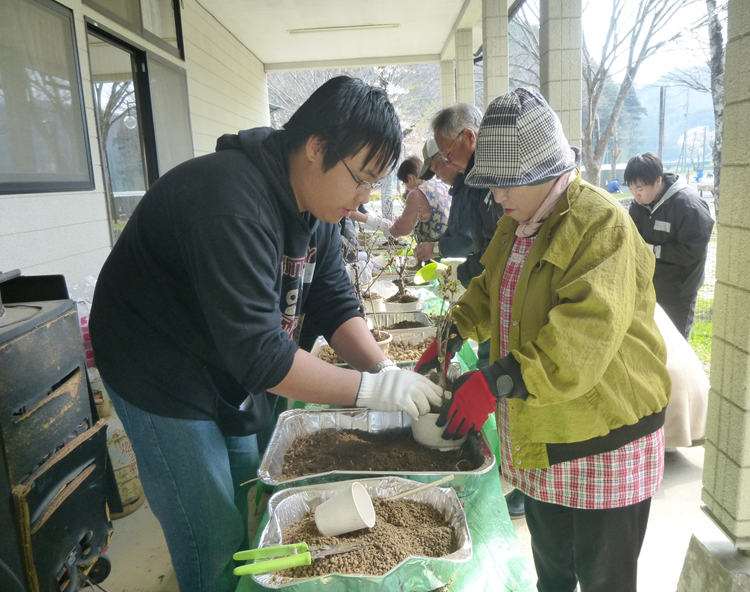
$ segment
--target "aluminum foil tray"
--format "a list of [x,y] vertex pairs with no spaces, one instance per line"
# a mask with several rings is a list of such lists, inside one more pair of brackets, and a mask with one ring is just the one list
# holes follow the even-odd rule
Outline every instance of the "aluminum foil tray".
[[[418,333],[422,329],[406,329],[402,335],[393,334],[393,342],[408,341],[415,345],[420,343],[431,336],[430,334]],[[320,335],[316,340],[310,352],[312,355],[318,357],[322,349],[328,342]],[[415,368],[418,359],[414,359],[395,362],[399,368],[410,369]],[[334,365],[343,368],[352,368],[347,363],[339,363]],[[430,329],[434,332],[434,328]]]
[[[399,592],[404,589],[413,592],[426,592],[443,586],[447,584],[458,563],[468,562],[472,556],[472,542],[464,510],[462,504],[452,489],[435,487],[414,494],[405,498],[426,503],[436,508],[453,528],[458,549],[446,557],[434,558],[413,556],[406,559],[382,576],[334,574],[310,578],[284,579],[273,573],[252,576],[255,582],[267,588],[283,589],[287,592],[301,591],[310,592],[322,590],[323,586],[333,585],[335,589],[365,591],[373,590]],[[309,511],[348,485],[351,481],[285,489],[270,497],[268,506],[269,520],[260,537],[259,548],[285,544],[281,537],[283,529],[299,520]],[[373,498],[391,496],[420,486],[419,482],[397,477],[382,477],[359,480]]]
[[482,433],[469,437],[463,447],[470,457],[481,463],[478,469],[470,471],[423,472],[391,471],[334,471],[281,480],[284,455],[295,438],[328,428],[347,429],[357,429],[373,433],[389,430],[410,430],[410,418],[405,412],[383,412],[365,409],[298,409],[284,412],[280,415],[260,466],[259,476],[265,484],[281,488],[310,485],[350,479],[392,475],[411,478],[423,483],[433,482],[452,473],[456,477],[448,483],[460,497],[467,497],[479,487],[481,476],[490,471],[497,470],[495,457]]
[[[407,342],[413,345],[417,345],[428,339],[434,338],[436,329],[433,325],[432,327],[405,329],[389,331],[393,338],[393,342]],[[396,321],[385,321],[389,324],[403,320],[401,317],[410,318],[406,315],[421,315],[427,317],[425,313],[375,313],[385,317],[392,318],[396,318]],[[318,336],[310,352],[314,356],[319,357],[320,352],[327,342],[322,336]],[[413,368],[419,359],[398,361],[397,364],[400,368]],[[344,363],[334,364],[339,367],[350,368],[348,364]]]
[[424,325],[426,327],[407,329],[386,330],[394,336],[410,333],[419,334],[424,334],[426,338],[435,335],[435,325],[431,318],[426,314],[422,312],[379,312],[377,313],[368,313],[368,317],[377,319],[381,327],[387,327],[401,321],[415,321]]

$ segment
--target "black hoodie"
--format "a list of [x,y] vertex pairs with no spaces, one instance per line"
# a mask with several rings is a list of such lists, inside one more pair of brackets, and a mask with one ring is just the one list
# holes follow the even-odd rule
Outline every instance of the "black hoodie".
[[668,303],[694,299],[703,283],[708,244],[710,240],[714,223],[707,203],[693,190],[679,180],[679,176],[666,172],[663,176],[663,189],[660,197],[650,204],[643,205],[633,201],[630,206],[629,213],[645,242],[655,247],[656,263],[653,281],[658,303]]
[[300,213],[289,179],[288,154],[284,131],[259,128],[219,138],[216,152],[179,165],[160,178],[143,197],[105,263],[98,280],[90,320],[90,331],[96,362],[105,382],[122,398],[147,412],[166,417],[215,421],[225,435],[242,436],[267,428],[275,398],[264,391],[280,383],[290,370],[297,347],[292,337],[302,312],[314,317],[316,327],[327,339],[348,319],[358,315],[358,304],[343,266],[339,226],[316,220],[310,213]]

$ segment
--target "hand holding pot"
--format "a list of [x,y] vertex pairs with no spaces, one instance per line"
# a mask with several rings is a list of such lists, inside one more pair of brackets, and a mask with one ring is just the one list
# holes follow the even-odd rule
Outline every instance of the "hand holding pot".
[[495,408],[499,398],[516,398],[524,400],[528,398],[529,394],[522,377],[520,366],[512,355],[507,356],[484,368],[464,374],[455,381],[452,388],[453,395],[447,409],[441,414],[436,423],[438,427],[449,424],[442,436],[445,440],[461,438],[470,432],[475,433],[479,431]]
[[437,407],[441,404],[442,389],[428,379],[412,371],[402,369],[375,374],[363,373],[355,405],[381,411],[404,411],[414,419],[429,412],[431,403]]

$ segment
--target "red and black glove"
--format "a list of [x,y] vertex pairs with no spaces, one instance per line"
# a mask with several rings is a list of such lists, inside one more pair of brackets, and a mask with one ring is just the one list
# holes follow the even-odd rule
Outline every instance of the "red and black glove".
[[[420,374],[425,375],[432,370],[437,370],[439,366],[437,339],[434,339],[430,345],[420,358],[414,370]],[[445,364],[446,374],[449,366],[452,355],[460,351],[464,342],[458,331],[457,327],[454,323],[449,330],[446,346],[446,360]]]
[[466,373],[455,381],[452,388],[453,395],[447,409],[443,411],[436,422],[437,427],[448,425],[442,436],[445,440],[461,438],[470,432],[475,433],[479,432],[489,416],[494,410],[500,398],[517,398],[525,400],[529,395],[522,377],[520,366],[512,355],[509,355],[482,369]]

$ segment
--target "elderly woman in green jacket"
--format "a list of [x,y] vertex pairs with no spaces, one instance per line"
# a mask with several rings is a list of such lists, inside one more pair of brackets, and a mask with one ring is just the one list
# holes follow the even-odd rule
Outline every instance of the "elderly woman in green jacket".
[[[479,131],[474,169],[465,181],[470,185],[489,188],[506,211],[482,260],[486,271],[474,280],[456,306],[448,353],[457,351],[465,339],[491,340],[491,366],[462,376],[452,386],[453,397],[437,423],[446,426],[446,439],[479,430],[493,411],[497,413],[502,473],[506,480],[523,492],[540,592],[573,592],[579,582],[583,592],[636,592],[637,561],[645,533],[651,498],[658,489],[663,472],[665,409],[671,388],[665,346],[654,320],[655,295],[652,283],[654,258],[623,208],[607,193],[583,181],[578,171],[579,150],[569,146],[556,115],[538,93],[522,88],[498,97],[488,108]],[[435,365],[437,346],[429,348],[416,369],[421,372]]]

